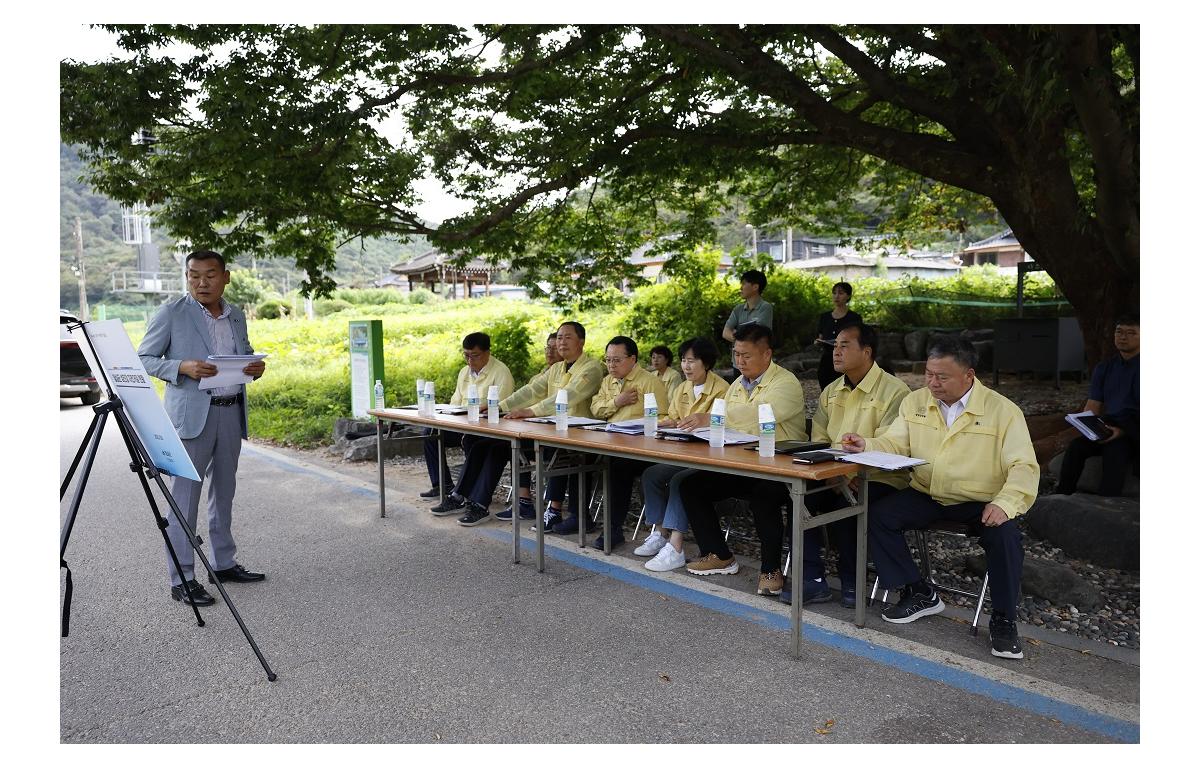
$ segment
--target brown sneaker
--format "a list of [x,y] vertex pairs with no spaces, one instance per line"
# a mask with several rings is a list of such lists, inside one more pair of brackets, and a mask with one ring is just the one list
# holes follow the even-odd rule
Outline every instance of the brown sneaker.
[[719,558],[714,554],[710,553],[695,561],[687,563],[687,570],[692,574],[704,576],[718,574],[736,574],[740,567],[732,556],[727,560]]
[[784,576],[780,570],[775,570],[768,573],[762,573],[759,580],[757,593],[760,595],[778,595],[782,592],[784,584]]

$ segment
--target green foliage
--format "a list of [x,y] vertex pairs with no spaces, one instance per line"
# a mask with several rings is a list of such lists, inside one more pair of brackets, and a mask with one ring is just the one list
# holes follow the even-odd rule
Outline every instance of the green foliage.
[[356,305],[376,305],[394,303],[402,303],[406,301],[407,294],[397,290],[384,288],[380,289],[349,289],[341,288],[333,292],[332,298]]
[[541,347],[535,345],[527,324],[529,318],[522,313],[501,318],[491,323],[484,331],[489,334],[491,341],[491,354],[506,363],[519,387],[540,369],[540,364],[545,358],[539,360]]
[[332,299],[316,299],[313,304],[314,313],[319,317],[325,317],[340,312],[354,308],[356,306],[348,301],[338,298]]
[[251,271],[244,269],[233,269],[230,273],[230,284],[226,287],[223,297],[230,303],[235,305],[244,310],[258,305],[266,299],[273,292],[267,284],[255,276]]
[[427,289],[422,288],[414,290],[407,295],[408,303],[412,304],[421,305],[435,303],[442,300],[438,295]]
[[256,308],[256,317],[268,320],[284,318],[291,313],[291,306],[278,299],[270,299],[259,304]]

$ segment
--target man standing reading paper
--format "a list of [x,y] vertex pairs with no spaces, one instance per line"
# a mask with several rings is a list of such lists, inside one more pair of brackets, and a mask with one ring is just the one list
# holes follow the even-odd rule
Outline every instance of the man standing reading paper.
[[[199,389],[199,379],[216,375],[216,367],[206,361],[209,355],[252,355],[244,314],[221,297],[231,278],[223,257],[214,251],[191,252],[185,261],[188,295],[163,304],[150,321],[137,353],[149,374],[166,381],[165,407],[197,471],[208,480],[209,533],[212,564],[221,582],[252,582],[264,580],[265,574],[248,571],[235,561],[236,547],[231,531],[233,499],[242,438],[247,436],[245,385],[206,390]],[[194,578],[194,553],[178,521],[171,515],[167,531],[184,573],[178,573],[168,557],[172,599],[183,602],[190,595],[198,606],[211,605],[215,600]],[[176,476],[171,493],[194,530],[202,483]],[[243,372],[257,380],[265,371],[265,360],[247,364]]]
[[986,387],[975,377],[976,353],[972,344],[958,337],[940,337],[929,346],[925,377],[926,387],[911,393],[901,401],[898,415],[885,432],[873,438],[851,433],[842,436],[842,447],[853,453],[869,450],[901,454],[928,462],[913,468],[910,486],[869,504],[868,541],[881,586],[890,590],[901,589],[899,603],[882,611],[885,622],[906,623],[943,611],[944,603],[915,566],[903,531],[923,528],[940,519],[966,523],[985,550],[992,601],[992,614],[989,625],[993,656],[1018,659],[1024,656],[1015,621],[1023,561],[1022,535],[1014,519],[1028,510],[1037,495],[1040,472],[1022,411],[1013,402]]

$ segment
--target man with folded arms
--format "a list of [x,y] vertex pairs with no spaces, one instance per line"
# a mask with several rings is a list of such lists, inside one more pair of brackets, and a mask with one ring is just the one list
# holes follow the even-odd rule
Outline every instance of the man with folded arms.
[[[562,358],[499,403],[500,411],[507,411],[504,418],[513,419],[553,415],[555,398],[559,389],[566,388],[569,394],[569,415],[591,417],[590,403],[603,378],[605,369],[599,362],[582,354],[586,331],[580,323],[568,320],[560,326],[557,333],[557,347]],[[458,523],[467,526],[476,525],[489,517],[487,508],[511,455],[510,443],[491,439],[479,442],[472,451],[472,456],[478,453],[481,460],[470,459],[464,467],[456,492],[431,511],[436,515],[451,514],[457,510],[466,508]],[[565,494],[566,477],[556,477],[549,480],[547,492],[553,503],[547,507],[546,519],[549,525],[561,521],[561,503]],[[514,506],[523,519],[534,518],[529,472],[519,475],[519,496]],[[502,520],[511,520],[512,507],[495,516]]]
[[[761,546],[762,562],[758,593],[764,595],[779,595],[784,585],[781,562],[784,527],[780,507],[791,500],[786,483],[704,471],[689,476],[680,483],[679,489],[689,523],[700,549],[700,559],[687,564],[687,571],[697,575],[731,574],[738,573],[739,565],[728,548],[721,532],[714,503],[730,497],[749,500]],[[742,374],[728,387],[726,424],[729,428],[752,434],[758,433],[758,405],[771,404],[776,421],[776,434],[778,440],[805,440],[805,399],[801,384],[791,372],[772,362],[773,335],[770,329],[755,323],[739,327],[734,337],[733,362]]]
[[[874,360],[879,338],[874,328],[866,325],[849,325],[837,334],[832,352],[834,370],[841,374],[821,392],[812,424],[812,440],[832,443],[848,432],[873,436],[885,430],[896,417],[901,401],[911,392],[906,384],[881,369]],[[838,569],[841,581],[842,606],[855,607],[855,576],[857,561],[857,526],[854,518],[846,518],[827,525],[831,538],[838,550]],[[802,599],[805,604],[826,602],[832,599],[832,592],[825,578],[824,564],[820,557],[819,532],[811,529],[804,537]],[[843,491],[842,480],[837,480],[829,489],[806,496],[805,504],[812,513],[819,514],[844,508],[850,504]],[[889,494],[908,485],[908,471],[871,474],[868,497],[872,504]],[[791,588],[779,595],[782,602],[791,603]],[[850,491],[857,492],[858,477],[850,480]]]
[[900,602],[882,612],[885,621],[904,624],[945,609],[935,590],[921,576],[904,537],[905,530],[925,528],[940,519],[966,523],[985,549],[992,604],[990,630],[993,655],[1005,658],[1024,658],[1015,620],[1023,559],[1021,535],[1014,518],[1026,512],[1036,497],[1040,472],[1023,414],[1014,403],[983,385],[974,375],[978,357],[972,344],[957,337],[938,337],[929,348],[925,377],[926,387],[911,393],[901,402],[899,414],[882,436],[867,438],[853,432],[843,436],[842,445],[848,452],[881,451],[909,456],[928,462],[913,467],[910,486],[869,505],[869,548],[883,588],[900,591]]
[[[474,332],[464,337],[462,344],[464,358],[467,364],[459,371],[456,387],[449,403],[456,406],[467,405],[468,386],[474,383],[485,413],[488,388],[493,385],[498,386],[501,399],[513,392],[514,382],[510,371],[504,363],[490,355],[490,338],[486,333]],[[434,429],[425,429],[424,451],[431,488],[419,495],[426,498],[440,496],[438,464],[438,440]],[[447,432],[443,437],[445,447],[461,447],[467,454],[480,438],[455,432]],[[444,476],[448,481],[451,477],[448,467],[444,467]]]
[[[633,339],[625,336],[615,336],[606,347],[604,362],[608,371],[591,403],[592,416],[612,423],[644,417],[644,399],[646,394],[654,394],[658,409],[667,405],[667,388],[662,378],[638,366],[638,348]],[[649,464],[638,460],[613,457],[610,461],[610,528],[593,543],[594,548],[604,550],[606,534],[613,547],[624,542],[623,525],[627,514],[634,481]],[[572,500],[571,509],[572,515],[554,529],[556,533],[568,533],[577,531],[579,505]]]

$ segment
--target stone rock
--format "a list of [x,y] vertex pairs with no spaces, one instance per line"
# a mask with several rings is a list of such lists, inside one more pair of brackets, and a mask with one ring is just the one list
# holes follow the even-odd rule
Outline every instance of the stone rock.
[[[1026,558],[1023,564],[1021,585],[1023,594],[1047,600],[1057,606],[1074,606],[1081,611],[1091,612],[1104,606],[1104,598],[1099,589],[1068,567],[1060,564],[1038,558]],[[986,570],[986,558],[982,555],[971,555],[966,558],[967,569],[982,577]]]
[[1039,497],[1025,516],[1030,532],[1064,551],[1067,556],[1087,561],[1096,565],[1128,571],[1140,571],[1140,505],[1138,501],[1122,497],[1104,497],[1083,493],[1069,495],[1054,494]]
[[[1097,494],[1100,489],[1100,485],[1103,475],[1102,457],[1094,456],[1085,460],[1084,467],[1077,484],[1077,491],[1089,494]],[[1127,470],[1121,496],[1131,498],[1140,498],[1140,483],[1139,478],[1135,473],[1132,464]],[[1063,459],[1065,455],[1065,451],[1055,456],[1049,462],[1048,471],[1056,477],[1060,477]]]
[[878,332],[879,348],[876,352],[876,358],[884,360],[897,360],[905,358],[904,334],[899,332]]
[[982,371],[991,371],[993,368],[993,352],[994,342],[990,340],[974,341],[971,342],[978,356],[978,361],[977,370]]
[[794,356],[775,361],[777,365],[789,371],[798,378],[802,378],[806,373],[807,369],[803,362]]
[[990,328],[984,328],[980,329],[968,329],[961,332],[961,337],[971,342],[982,341],[991,341],[994,337],[994,329]]
[[338,418],[335,422],[333,430],[333,438],[335,442],[343,438],[346,438],[349,433],[358,433],[362,436],[370,433],[374,433],[376,429],[374,421],[368,419]]
[[929,332],[926,330],[915,330],[904,335],[904,349],[906,358],[912,360],[924,360],[926,357],[926,345],[929,338]]
[[926,359],[920,359],[922,360],[913,361],[911,367],[911,373],[919,375],[924,375],[926,368]]

